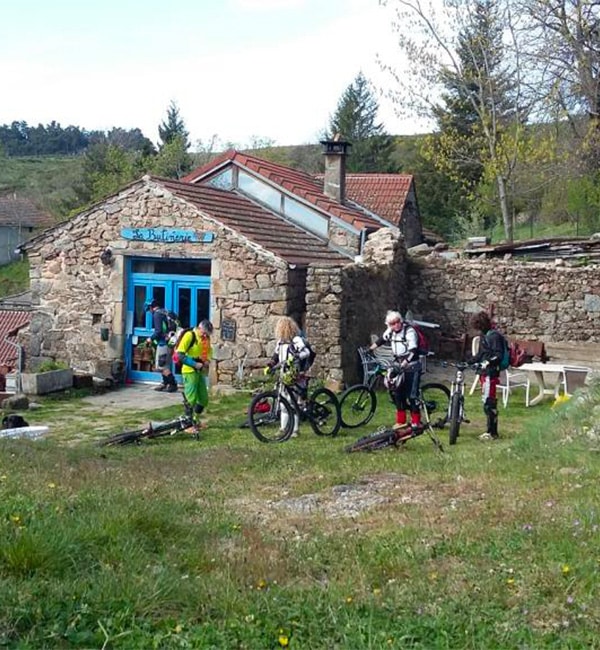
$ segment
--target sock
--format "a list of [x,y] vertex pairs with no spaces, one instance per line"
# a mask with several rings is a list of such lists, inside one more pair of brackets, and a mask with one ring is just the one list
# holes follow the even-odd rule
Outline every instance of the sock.
[[407,420],[406,411],[404,410],[397,410],[396,413],[396,424],[402,425],[406,424]]
[[421,417],[420,412],[411,412],[411,425],[414,426],[420,426],[421,424]]

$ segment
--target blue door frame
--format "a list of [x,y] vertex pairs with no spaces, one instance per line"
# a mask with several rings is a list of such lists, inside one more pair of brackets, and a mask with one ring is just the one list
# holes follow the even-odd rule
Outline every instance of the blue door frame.
[[130,260],[127,272],[127,287],[125,357],[128,379],[135,381],[148,382],[157,380],[157,373],[152,371],[154,352],[151,360],[141,360],[135,351],[136,346],[147,339],[152,332],[152,314],[145,311],[145,304],[156,297],[160,305],[177,313],[183,327],[192,327],[205,318],[210,318],[210,276],[165,275],[150,273],[132,273]]

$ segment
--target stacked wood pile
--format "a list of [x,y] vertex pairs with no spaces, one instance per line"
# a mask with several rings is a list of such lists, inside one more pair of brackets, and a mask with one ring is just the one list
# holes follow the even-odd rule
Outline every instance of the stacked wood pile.
[[596,234],[588,238],[579,237],[571,238],[556,238],[529,240],[491,246],[469,245],[464,252],[468,256],[502,257],[507,258],[514,257],[522,261],[554,261],[558,259],[564,260],[565,264],[580,265],[591,263],[600,263],[600,235]]

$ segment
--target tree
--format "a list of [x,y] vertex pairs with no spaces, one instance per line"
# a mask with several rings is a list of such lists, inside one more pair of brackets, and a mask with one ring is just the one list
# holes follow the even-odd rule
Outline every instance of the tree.
[[189,149],[190,145],[188,138],[189,134],[185,127],[184,122],[180,115],[178,105],[172,100],[167,110],[167,119],[161,123],[158,128],[159,136],[162,142],[161,147],[172,142],[175,138],[179,138],[186,151]]
[[168,142],[162,145],[158,154],[151,162],[149,168],[151,172],[163,177],[179,179],[190,171],[192,167],[192,159],[186,150],[185,142],[182,136],[177,135]]
[[526,28],[523,32],[524,53],[535,68],[534,79],[544,93],[544,107],[550,109],[549,119],[554,120],[567,120],[578,142],[582,162],[592,172],[600,166],[600,14],[598,2],[591,0],[514,0],[517,8],[526,18]]
[[[514,35],[512,17],[508,0],[448,0],[442,4],[425,6],[416,0],[395,0],[397,20],[395,24],[399,45],[410,64],[409,69],[401,73],[388,65],[384,65],[399,85],[393,96],[401,112],[437,120],[440,131],[436,141],[430,143],[430,156],[436,160],[436,167],[454,179],[462,179],[471,190],[480,182],[494,184],[497,204],[500,209],[506,240],[513,241],[513,222],[507,190],[524,138],[523,126],[528,112],[523,100],[518,44]],[[503,35],[509,35],[510,50],[502,40]]]
[[339,100],[335,114],[331,118],[328,132],[326,137],[330,139],[339,134],[342,140],[352,143],[351,155],[347,159],[347,171],[352,172],[380,172],[391,171],[390,158],[394,148],[394,139],[386,134],[382,123],[376,122],[379,106],[368,81],[361,71],[352,83],[346,89]]

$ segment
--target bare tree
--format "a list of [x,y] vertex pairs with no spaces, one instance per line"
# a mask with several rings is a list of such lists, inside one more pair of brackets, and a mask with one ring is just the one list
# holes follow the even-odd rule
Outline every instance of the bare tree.
[[600,162],[600,3],[596,0],[513,0],[517,11],[526,19],[526,29],[522,34],[523,51],[535,69],[534,78],[544,93],[549,119],[567,121],[581,146],[585,168],[597,169]]
[[[381,5],[394,6],[395,18],[393,25],[404,60],[411,62],[405,69],[399,70],[384,62],[382,66],[391,73],[398,86],[392,95],[401,113],[433,118],[444,112],[440,107],[450,79],[456,98],[469,110],[472,122],[468,131],[452,128],[447,129],[438,151],[437,167],[447,172],[468,166],[481,168],[481,177],[493,179],[506,239],[513,241],[513,218],[507,194],[507,188],[516,165],[525,135],[524,129],[527,113],[515,25],[509,0],[447,0],[443,3],[423,3],[418,0],[380,0]],[[499,61],[496,49],[490,49],[490,43],[473,36],[473,26],[477,24],[479,10],[486,5],[492,5],[499,25],[504,55]]]

